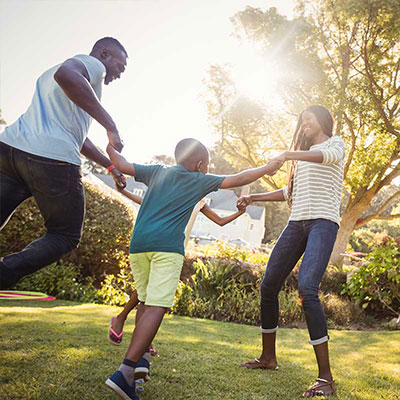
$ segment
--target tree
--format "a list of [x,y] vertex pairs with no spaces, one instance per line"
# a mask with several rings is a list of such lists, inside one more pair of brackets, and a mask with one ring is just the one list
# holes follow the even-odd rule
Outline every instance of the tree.
[[150,162],[150,164],[160,164],[166,166],[171,166],[175,165],[175,159],[172,157],[167,155],[161,154],[163,155],[157,155],[153,156]]
[[[262,45],[263,51],[275,62],[276,78],[279,82],[279,92],[288,115],[297,114],[308,105],[318,103],[327,106],[332,112],[336,121],[336,133],[345,139],[347,154],[345,169],[345,189],[346,195],[339,232],[331,260],[340,266],[351,233],[366,221],[359,217],[368,210],[374,198],[400,175],[400,41],[400,2],[396,0],[327,0],[299,0],[296,9],[297,16],[292,20],[279,15],[274,8],[264,11],[249,7],[235,15],[232,19],[238,37],[247,39]],[[223,111],[228,104],[225,98],[227,79],[209,80],[209,91],[213,94],[211,102]],[[400,198],[400,188],[396,188],[382,204],[368,215],[368,221],[377,218],[393,219],[399,217],[399,213],[388,214],[384,211]],[[257,128],[247,125],[256,133],[248,148],[235,147],[236,151],[242,155],[242,159],[267,147]],[[227,117],[227,112],[215,126],[225,149],[229,147],[226,142],[233,144],[236,130],[224,121]],[[210,117],[215,118],[215,109],[209,107]],[[270,187],[275,188],[274,182],[265,181]],[[213,75],[217,67],[213,66],[209,71]],[[257,164],[262,162],[257,159],[251,160]],[[259,121],[256,126],[261,127],[263,123]]]

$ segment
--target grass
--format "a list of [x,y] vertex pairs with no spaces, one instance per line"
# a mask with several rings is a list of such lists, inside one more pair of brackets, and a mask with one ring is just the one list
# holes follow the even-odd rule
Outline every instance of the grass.
[[[124,355],[133,326],[133,318],[126,324],[126,335],[122,346],[113,346],[106,339],[110,317],[118,311],[117,307],[59,301],[46,302],[6,301],[2,300],[0,306],[0,400],[40,400],[93,399],[110,400],[116,398],[102,383],[119,365]],[[258,356],[261,344],[259,331],[256,327],[167,315],[154,344],[161,356],[152,362],[152,379],[146,384],[144,392],[140,394],[141,399],[269,399],[300,399],[303,391],[316,377],[317,371],[312,348],[308,343],[308,331],[297,329],[280,329],[278,336],[278,361],[281,368],[277,371],[246,370],[238,367],[240,363]],[[396,332],[331,331],[331,361],[338,388],[337,398],[345,400],[391,400],[400,399],[400,334]]]

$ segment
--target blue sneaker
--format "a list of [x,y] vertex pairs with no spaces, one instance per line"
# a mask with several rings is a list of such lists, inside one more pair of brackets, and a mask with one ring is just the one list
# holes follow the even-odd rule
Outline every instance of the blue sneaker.
[[150,360],[149,362],[150,357],[150,353],[146,352],[144,356],[140,359],[135,368],[134,378],[135,382],[137,380],[142,379],[147,382],[150,378]]
[[116,371],[105,383],[105,385],[119,395],[122,399],[127,400],[139,400],[139,398],[136,394],[136,386],[134,381],[132,386],[128,385],[123,375],[120,371]]

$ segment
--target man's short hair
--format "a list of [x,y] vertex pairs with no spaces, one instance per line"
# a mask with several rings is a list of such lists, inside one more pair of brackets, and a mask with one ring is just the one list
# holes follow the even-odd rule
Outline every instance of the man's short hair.
[[195,139],[191,138],[187,138],[178,142],[175,149],[175,157],[177,164],[181,164],[190,161],[195,161],[204,160],[208,155],[208,151],[206,147],[199,141]]
[[127,58],[128,56],[127,52],[125,49],[122,45],[117,39],[110,37],[105,37],[103,38],[98,40],[94,45],[92,51],[97,48],[101,46],[108,46],[112,45],[116,47],[124,53]]

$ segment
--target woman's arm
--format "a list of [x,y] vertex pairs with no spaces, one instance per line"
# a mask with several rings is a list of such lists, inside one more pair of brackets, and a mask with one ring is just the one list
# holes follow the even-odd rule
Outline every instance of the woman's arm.
[[291,160],[304,161],[319,163],[323,163],[323,155],[321,151],[317,150],[313,150],[309,151],[286,151],[280,155],[272,159],[273,160],[280,161],[282,162]]
[[136,195],[129,191],[125,189],[118,189],[118,187],[117,186],[117,190],[131,200],[137,203],[137,204],[141,204],[143,199],[140,196]]
[[205,204],[200,211],[208,218],[217,224],[221,226],[223,226],[231,222],[237,218],[245,212],[245,206],[242,210],[235,212],[235,213],[225,217],[221,217],[215,212],[206,204]]
[[285,199],[284,192],[283,188],[275,191],[263,193],[253,194],[245,196],[240,197],[237,202],[237,206],[239,210],[241,210],[253,202],[258,201],[284,201]]

